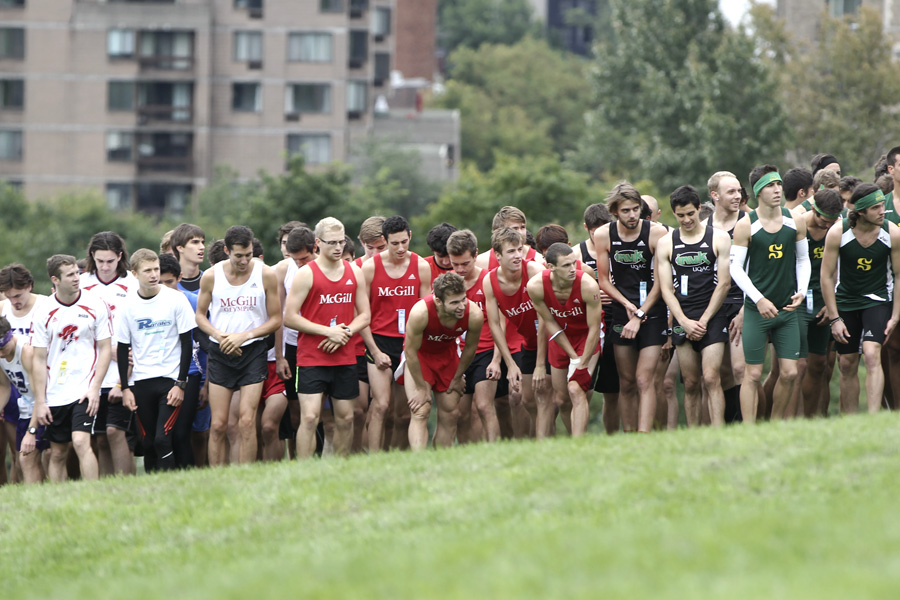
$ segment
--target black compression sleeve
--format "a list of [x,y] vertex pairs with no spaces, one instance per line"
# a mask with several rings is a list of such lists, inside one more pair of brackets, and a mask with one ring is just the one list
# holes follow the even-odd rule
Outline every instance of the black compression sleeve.
[[122,389],[128,389],[129,352],[132,345],[119,342],[117,345],[117,365]]
[[187,332],[180,334],[181,353],[178,381],[186,381],[188,374],[192,357],[192,331],[187,331]]

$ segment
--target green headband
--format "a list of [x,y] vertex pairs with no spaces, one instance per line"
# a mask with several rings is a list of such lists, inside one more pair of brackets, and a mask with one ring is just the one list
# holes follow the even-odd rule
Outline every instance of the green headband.
[[818,206],[814,204],[813,207],[817,213],[824,217],[824,218],[833,220],[838,219],[841,215],[841,213],[833,214],[827,213],[821,210]]
[[765,175],[758,180],[753,187],[754,196],[758,197],[759,192],[765,187],[771,183],[775,181],[781,182],[782,178],[778,172],[770,172]]
[[859,212],[865,210],[872,206],[885,201],[884,193],[880,190],[877,190],[859,199],[855,204],[853,209]]

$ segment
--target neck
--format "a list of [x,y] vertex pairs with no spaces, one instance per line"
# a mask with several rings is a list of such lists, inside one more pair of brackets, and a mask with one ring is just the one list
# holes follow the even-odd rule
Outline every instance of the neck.
[[56,294],[57,298],[61,303],[66,304],[70,304],[78,298],[80,294],[80,289],[73,293],[68,293],[57,290]]
[[182,279],[192,279],[199,275],[200,269],[199,264],[192,263],[185,260],[181,260],[180,263],[182,271]]
[[740,209],[732,211],[720,204],[717,204],[714,213],[714,219],[720,221],[727,221],[739,214]]
[[517,282],[522,276],[522,267],[508,269],[501,266],[501,271],[505,279],[512,282]]
[[552,288],[562,291],[568,290],[572,288],[574,284],[574,280],[568,280],[568,279],[556,276],[556,274],[551,272],[551,278]]
[[757,208],[757,213],[763,216],[769,217],[773,217],[781,214],[781,204],[773,206],[762,204]]
[[160,285],[158,284],[154,286],[144,286],[142,283],[139,287],[139,293],[142,298],[148,299],[154,297],[159,293]]

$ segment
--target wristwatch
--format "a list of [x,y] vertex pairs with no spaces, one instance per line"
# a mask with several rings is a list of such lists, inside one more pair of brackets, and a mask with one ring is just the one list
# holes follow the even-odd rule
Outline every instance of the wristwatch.
[[27,429],[27,433],[34,435],[38,434],[37,433],[37,427],[33,426],[31,426]]
[[184,391],[186,387],[186,381],[176,380],[174,383],[174,385]]
[[646,314],[643,310],[639,309],[635,312],[635,316],[639,317],[638,318],[643,320],[646,316]]

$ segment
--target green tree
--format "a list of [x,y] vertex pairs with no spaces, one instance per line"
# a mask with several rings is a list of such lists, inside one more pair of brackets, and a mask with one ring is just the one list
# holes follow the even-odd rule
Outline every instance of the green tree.
[[598,43],[592,71],[595,109],[589,113],[585,132],[576,151],[569,155],[570,165],[598,176],[615,174],[633,179],[650,179],[664,192],[686,183],[701,186],[713,171],[727,169],[743,175],[757,162],[774,160],[783,155],[785,120],[776,85],[768,64],[755,57],[755,47],[744,28],[732,29],[726,25],[715,0],[668,0],[661,2],[646,0],[612,0],[612,26]]
[[355,202],[368,207],[370,211],[404,215],[410,218],[425,211],[427,207],[438,199],[441,191],[441,184],[428,179],[422,172],[422,157],[417,151],[404,148],[398,144],[383,141],[369,140],[357,147],[355,153],[357,158],[355,178],[358,182],[353,191]]
[[486,44],[477,51],[462,47],[450,56],[450,79],[443,94],[435,100],[440,107],[460,110],[462,121],[462,158],[474,161],[483,170],[489,170],[493,165],[495,152],[518,156],[563,154],[574,148],[584,127],[584,114],[590,108],[591,87],[586,77],[586,61],[576,56],[555,50],[542,40],[527,38],[511,46]]
[[590,204],[601,201],[605,195],[602,189],[590,183],[585,175],[563,167],[559,160],[551,157],[529,157],[521,158],[499,155],[493,169],[485,174],[472,165],[464,165],[456,186],[446,191],[425,215],[414,219],[413,223],[418,234],[418,247],[424,248],[424,235],[431,227],[445,221],[462,228],[469,228],[475,233],[482,251],[490,247],[491,224],[493,217],[502,206],[513,205],[523,210],[529,221],[529,229],[535,231],[543,225],[552,222],[566,226],[574,237],[580,231],[584,209]]
[[459,47],[479,48],[483,44],[514,44],[530,33],[540,34],[540,26],[532,20],[533,10],[528,0],[439,0],[438,16],[441,46],[449,53]]
[[788,55],[784,42],[786,28],[784,23],[776,18],[772,6],[756,5],[751,12],[753,27],[760,35],[759,46],[773,50],[765,55],[769,60],[784,65],[780,70],[780,90],[790,125],[789,161],[808,167],[810,158],[817,153],[827,152],[838,156],[845,174],[855,173],[869,180],[872,175],[871,167],[883,153],[900,142],[900,122],[896,117],[896,107],[900,94],[900,65],[892,60],[891,50],[892,40],[884,35],[882,18],[878,11],[866,6],[861,7],[857,17],[831,18],[823,12],[815,46],[797,45],[798,51]]

